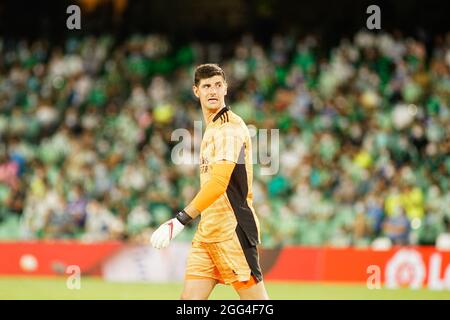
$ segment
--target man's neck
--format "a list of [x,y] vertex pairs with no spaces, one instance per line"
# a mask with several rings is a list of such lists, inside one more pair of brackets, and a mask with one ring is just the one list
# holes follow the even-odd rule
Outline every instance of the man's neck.
[[211,123],[214,117],[225,105],[223,105],[223,106],[216,109],[212,109],[203,108],[202,106],[202,112],[207,126]]

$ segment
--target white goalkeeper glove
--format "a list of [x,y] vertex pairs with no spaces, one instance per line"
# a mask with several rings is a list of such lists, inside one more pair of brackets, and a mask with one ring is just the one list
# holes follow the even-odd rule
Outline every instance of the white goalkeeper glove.
[[161,249],[167,247],[172,239],[173,239],[183,230],[186,223],[190,222],[193,219],[182,210],[175,218],[171,219],[160,226],[152,235],[150,240],[153,247],[157,249]]

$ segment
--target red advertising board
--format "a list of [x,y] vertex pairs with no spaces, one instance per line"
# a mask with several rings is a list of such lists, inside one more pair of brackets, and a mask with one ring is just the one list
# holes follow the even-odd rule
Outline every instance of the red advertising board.
[[343,282],[355,282],[366,283],[375,277],[379,277],[382,283],[388,287],[408,287],[415,288],[428,287],[434,289],[450,289],[450,251],[439,251],[432,247],[397,247],[384,251],[378,251],[370,249],[314,247],[295,247],[283,247],[275,262],[271,262],[271,267],[265,269],[265,276],[266,280]]
[[[369,249],[290,246],[278,249],[261,249],[261,264],[266,280],[297,281],[342,282],[368,283],[375,279],[387,287],[400,287],[441,289],[450,290],[450,251],[440,251],[432,247],[396,247],[383,251]],[[118,249],[128,249],[134,252],[131,247],[121,242],[83,243],[72,241],[32,241],[28,242],[0,242],[0,275],[52,275],[65,273],[69,265],[77,265],[83,274],[92,274],[101,275],[102,267],[107,265],[112,273],[117,272],[117,264],[121,256]],[[148,248],[149,252],[140,250],[139,253],[151,260],[149,265],[159,265],[156,260],[163,259],[161,265],[167,264],[170,255],[152,253],[154,249]],[[189,246],[179,247],[187,253]],[[122,262],[130,263],[136,257],[132,258]],[[127,267],[128,272],[132,272],[132,268]],[[177,265],[183,267],[178,260]]]
[[124,245],[120,242],[84,243],[73,241],[43,241],[7,242],[0,242],[0,275],[18,275],[22,274],[33,275],[52,275],[65,273],[67,267],[71,265],[75,265],[79,267],[82,273],[89,274],[99,274],[101,263]]

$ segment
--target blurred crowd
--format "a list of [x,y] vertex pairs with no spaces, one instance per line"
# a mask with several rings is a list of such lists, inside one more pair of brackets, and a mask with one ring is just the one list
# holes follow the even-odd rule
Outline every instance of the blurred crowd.
[[[175,47],[163,35],[134,35],[119,43],[107,36],[68,39],[61,47],[42,40],[13,42],[0,39],[0,239],[59,239],[74,238],[86,241],[117,239],[142,241],[156,227],[190,202],[199,188],[198,163],[175,165],[170,155],[178,141],[172,141],[172,132],[181,127],[194,133],[194,121],[203,121],[200,106],[191,91],[195,64],[217,61],[224,68],[229,86],[227,100],[232,110],[257,129],[279,129],[279,171],[273,175],[261,175],[262,164],[256,163],[254,181],[254,206],[261,221],[263,246],[271,247],[288,244],[349,246],[369,246],[381,240],[400,245],[412,244],[435,245],[440,237],[449,237],[450,230],[450,34],[437,36],[430,47],[422,41],[397,34],[359,32],[351,39],[344,38],[331,49],[326,49],[314,35],[298,38],[276,34],[269,45],[261,45],[250,34],[233,44],[204,44],[194,42]],[[179,236],[187,242],[195,231],[195,223]],[[268,141],[261,140],[254,148],[268,149]],[[192,153],[198,152],[200,140],[194,138]]]

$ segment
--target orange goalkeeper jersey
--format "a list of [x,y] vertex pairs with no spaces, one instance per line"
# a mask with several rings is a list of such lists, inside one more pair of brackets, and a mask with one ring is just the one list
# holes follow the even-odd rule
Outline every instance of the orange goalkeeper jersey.
[[229,107],[223,107],[214,117],[206,128],[201,145],[200,156],[200,182],[202,187],[210,179],[211,165],[219,161],[224,160],[236,163],[225,193],[223,194],[207,208],[201,212],[201,217],[194,240],[207,243],[224,241],[232,239],[238,225],[242,228],[251,245],[256,245],[260,243],[259,222],[252,205],[252,181],[253,177],[252,146],[248,129],[243,120],[229,109]]

